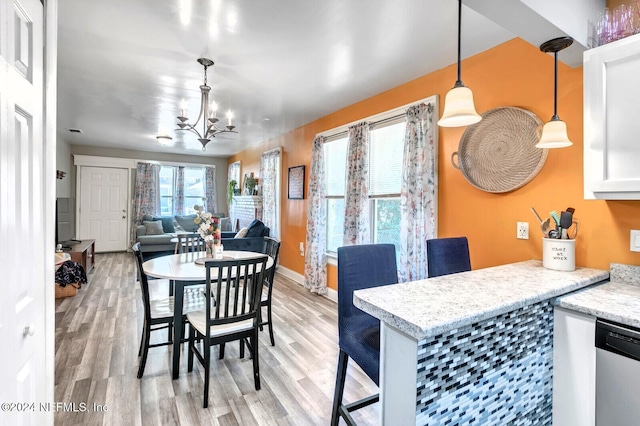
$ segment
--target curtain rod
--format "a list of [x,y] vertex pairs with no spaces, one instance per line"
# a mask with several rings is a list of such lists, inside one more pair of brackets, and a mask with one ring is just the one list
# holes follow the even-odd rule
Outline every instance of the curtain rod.
[[433,104],[436,108],[438,105],[438,95],[433,95],[426,98],[409,103],[389,110],[381,113],[377,114],[333,128],[316,134],[316,136],[324,136],[333,139],[336,134],[347,133],[350,126],[363,122],[378,124],[388,119],[392,119],[395,117],[404,115],[409,107],[423,103],[428,104]]

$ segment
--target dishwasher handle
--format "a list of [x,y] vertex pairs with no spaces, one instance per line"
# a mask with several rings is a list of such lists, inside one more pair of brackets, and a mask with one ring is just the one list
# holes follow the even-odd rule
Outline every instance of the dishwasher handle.
[[640,362],[640,330],[624,325],[598,319],[596,322],[596,330],[595,347],[636,360]]

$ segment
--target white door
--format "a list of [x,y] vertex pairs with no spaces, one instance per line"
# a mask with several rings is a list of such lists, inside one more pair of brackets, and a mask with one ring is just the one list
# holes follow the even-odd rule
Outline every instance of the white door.
[[128,223],[128,208],[127,204],[128,178],[128,169],[82,166],[80,174],[80,189],[79,230],[78,235],[80,239],[94,239],[96,252],[127,251]]
[[53,339],[54,328],[47,321],[45,300],[47,292],[53,304],[53,225],[55,190],[54,159],[47,157],[54,148],[45,146],[44,119],[44,77],[43,6],[39,0],[0,0],[0,238],[4,246],[0,253],[0,264],[2,291],[0,299],[0,334],[3,340],[0,352],[0,404],[0,424],[23,425],[52,423],[52,414],[39,410],[39,402],[45,402],[52,396],[53,380],[49,365],[48,339]]

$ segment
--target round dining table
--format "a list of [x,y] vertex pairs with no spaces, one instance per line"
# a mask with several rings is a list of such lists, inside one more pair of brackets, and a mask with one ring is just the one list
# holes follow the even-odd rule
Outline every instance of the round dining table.
[[[174,310],[173,355],[172,376],[176,380],[179,376],[180,354],[180,345],[182,340],[183,318],[183,306],[184,290],[186,286],[202,284],[206,277],[206,269],[204,265],[205,252],[191,252],[187,253],[160,256],[143,262],[143,270],[146,275],[157,278],[174,280]],[[245,251],[224,251],[222,260],[255,258],[266,255],[261,253]],[[267,269],[273,267],[274,263],[273,258],[267,257]]]

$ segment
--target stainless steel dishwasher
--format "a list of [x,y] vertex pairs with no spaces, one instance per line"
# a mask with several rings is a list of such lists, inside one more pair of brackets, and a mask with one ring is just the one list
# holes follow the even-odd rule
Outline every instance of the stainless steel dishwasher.
[[640,425],[640,329],[635,328],[605,320],[597,319],[596,324],[596,426],[631,426]]

